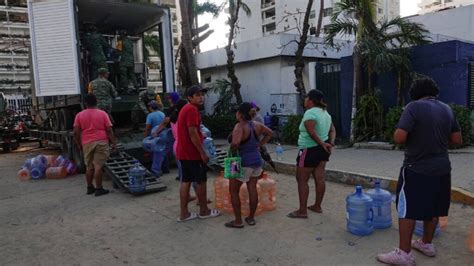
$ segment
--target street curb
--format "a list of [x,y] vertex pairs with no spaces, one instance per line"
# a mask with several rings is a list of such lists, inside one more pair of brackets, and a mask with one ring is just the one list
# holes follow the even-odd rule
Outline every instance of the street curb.
[[[360,173],[355,173],[346,171],[342,171],[335,169],[326,169],[326,180],[334,182],[341,183],[349,185],[360,185],[364,187],[373,187],[376,180],[381,180],[381,187],[393,193],[396,192],[397,183],[397,179],[387,177],[371,176],[366,174]],[[455,187],[451,187],[451,200],[454,202],[474,206],[474,194],[463,189]],[[280,162],[276,161],[275,164],[278,172],[290,175],[296,175],[296,165],[291,163],[285,162]],[[274,171],[267,163],[264,168],[270,171]]]

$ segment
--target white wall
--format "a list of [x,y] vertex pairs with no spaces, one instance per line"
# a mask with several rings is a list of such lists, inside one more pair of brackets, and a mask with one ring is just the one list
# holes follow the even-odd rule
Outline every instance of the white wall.
[[420,14],[424,14],[428,13],[435,12],[442,9],[466,6],[474,4],[474,0],[453,0],[449,1],[443,0],[422,0],[422,1],[419,5],[420,9],[418,13]]

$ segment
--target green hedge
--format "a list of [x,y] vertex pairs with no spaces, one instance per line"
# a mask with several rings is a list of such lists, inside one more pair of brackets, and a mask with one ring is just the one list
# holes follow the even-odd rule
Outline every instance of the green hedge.
[[393,136],[396,129],[396,127],[399,121],[403,111],[402,107],[397,106],[389,109],[386,115],[385,120],[385,124],[384,137],[385,141],[387,141],[391,143],[393,143]]
[[226,116],[204,116],[203,119],[203,124],[211,131],[213,139],[220,138],[227,138],[228,136],[232,131],[236,123],[236,120],[235,115],[228,115]]
[[282,132],[282,139],[283,143],[293,145],[297,145],[299,134],[299,126],[301,123],[303,116],[299,115],[293,115],[295,116],[290,116],[289,115],[287,124],[283,127]]
[[470,115],[471,117],[471,112],[469,108],[460,105],[450,104],[451,107],[458,122],[460,126],[463,139],[463,146],[469,145],[472,144],[473,139],[472,141],[471,131],[472,127],[471,120]]

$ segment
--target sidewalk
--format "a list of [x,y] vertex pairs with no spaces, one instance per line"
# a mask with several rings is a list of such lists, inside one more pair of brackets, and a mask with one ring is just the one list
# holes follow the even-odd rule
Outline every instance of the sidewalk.
[[[333,150],[330,160],[327,165],[327,169],[347,173],[357,174],[361,176],[380,177],[397,180],[399,175],[399,171],[403,161],[404,155],[403,151],[391,150],[364,149],[350,148],[337,148]],[[463,189],[474,194],[474,153],[470,153],[474,148],[469,148],[455,151],[449,155],[452,163],[452,186]],[[283,158],[281,162],[286,164],[295,165],[298,150],[297,146],[283,145],[284,151]],[[274,161],[278,163],[275,152],[275,145],[269,143],[267,147]],[[223,145],[226,143],[221,140],[217,140],[215,145]]]

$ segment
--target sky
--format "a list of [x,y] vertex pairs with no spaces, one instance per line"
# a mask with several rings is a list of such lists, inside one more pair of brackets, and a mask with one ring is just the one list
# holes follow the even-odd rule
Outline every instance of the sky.
[[[225,37],[229,30],[227,24],[226,26],[227,15],[223,13],[218,17],[214,19],[212,15],[203,15],[199,17],[199,24],[203,25],[209,22],[210,28],[214,30],[214,32],[208,39],[204,40],[201,44],[201,50],[204,51],[224,47],[226,44],[226,37]],[[418,5],[422,0],[400,0],[400,14],[402,17],[416,14],[418,10]],[[208,0],[211,2],[215,3],[219,5],[225,1],[223,0]],[[199,0],[199,2],[204,2],[207,0]],[[257,1],[255,0],[248,0],[251,1]]]

